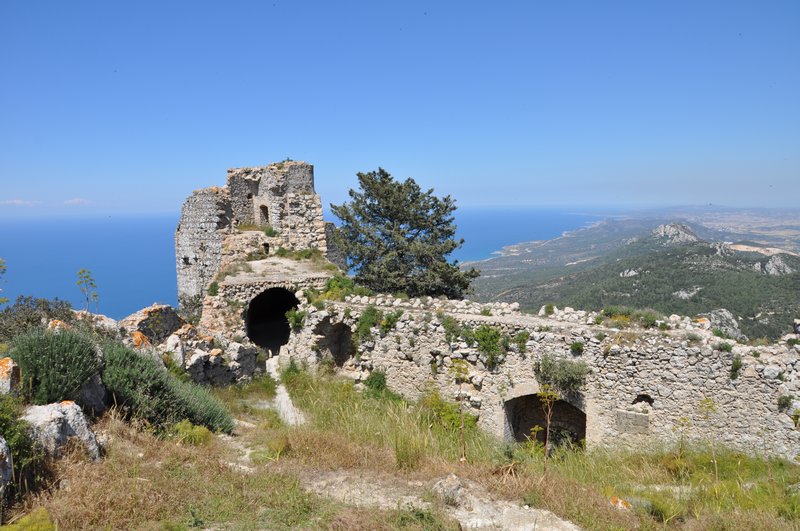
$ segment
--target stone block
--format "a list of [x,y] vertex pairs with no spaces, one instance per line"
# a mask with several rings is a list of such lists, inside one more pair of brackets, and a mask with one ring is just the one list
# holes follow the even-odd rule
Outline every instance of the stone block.
[[648,434],[650,431],[650,415],[624,410],[616,410],[615,414],[616,418],[616,425],[617,429],[620,433],[643,434]]

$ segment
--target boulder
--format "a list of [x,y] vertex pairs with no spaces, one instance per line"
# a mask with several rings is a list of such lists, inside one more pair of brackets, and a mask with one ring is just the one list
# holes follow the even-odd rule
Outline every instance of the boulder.
[[131,315],[119,322],[119,325],[131,334],[135,332],[139,332],[145,336],[153,343],[160,343],[174,333],[182,328],[186,323],[177,313],[175,309],[168,305],[155,304]]
[[12,482],[12,458],[10,449],[5,439],[0,434],[0,506],[4,505],[6,487]]
[[105,332],[116,335],[119,331],[119,325],[117,321],[107,316],[100,314],[94,314],[85,310],[72,310],[76,320],[86,322],[96,329]]
[[710,325],[709,328],[714,329],[719,329],[727,335],[737,340],[747,341],[747,337],[740,331],[738,323],[734,315],[729,311],[725,309],[717,309],[705,314],[700,314],[708,320]]
[[461,505],[464,492],[461,480],[455,475],[451,473],[447,477],[436,482],[432,488],[432,492],[446,505],[454,507],[458,507]]
[[246,346],[236,342],[230,342],[227,347],[225,354],[229,359],[229,366],[234,377],[238,380],[251,377],[254,373],[256,368],[256,361],[258,354],[257,348],[250,346]]
[[96,373],[83,385],[79,392],[77,402],[94,416],[98,416],[107,410],[107,392],[99,374]]
[[0,359],[0,394],[16,394],[20,385],[20,367],[9,357]]
[[61,402],[40,406],[32,406],[27,409],[23,417],[31,426],[34,440],[47,454],[53,457],[60,457],[70,439],[77,439],[84,447],[91,458],[96,460],[99,456],[99,449],[95,435],[89,427],[89,423],[78,405],[70,400]]

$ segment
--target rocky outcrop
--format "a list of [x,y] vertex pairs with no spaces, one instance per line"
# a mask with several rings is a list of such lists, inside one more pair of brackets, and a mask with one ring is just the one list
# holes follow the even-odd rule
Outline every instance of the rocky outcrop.
[[137,333],[142,334],[150,342],[154,344],[161,342],[183,327],[186,323],[170,305],[155,304],[138,311],[119,322],[119,324],[132,338]]
[[100,452],[95,435],[91,430],[88,422],[79,406],[70,400],[61,402],[40,406],[32,406],[27,409],[23,417],[32,427],[32,434],[35,441],[40,448],[52,457],[60,457],[71,439],[77,440],[84,448],[89,456],[93,459],[99,458]]
[[728,309],[718,309],[705,314],[699,315],[708,319],[709,323],[709,328],[720,331],[726,336],[737,340],[746,341],[747,337],[740,331],[738,323],[735,316]]
[[13,359],[9,357],[0,359],[0,394],[16,394],[18,391],[20,383],[20,369]]
[[656,227],[652,232],[652,236],[661,241],[662,244],[669,245],[680,245],[702,241],[688,226],[678,223],[671,223]]

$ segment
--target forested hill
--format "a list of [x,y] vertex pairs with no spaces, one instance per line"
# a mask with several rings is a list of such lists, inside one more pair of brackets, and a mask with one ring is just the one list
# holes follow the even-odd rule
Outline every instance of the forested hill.
[[544,304],[551,303],[585,309],[600,309],[606,306],[621,305],[637,308],[651,308],[666,314],[694,315],[720,308],[728,309],[736,316],[742,332],[752,338],[767,336],[773,338],[790,331],[793,320],[800,317],[800,256],[788,249],[775,247],[784,243],[763,235],[721,231],[695,223],[669,223],[654,218],[648,219],[605,221],[591,228],[568,234],[554,240],[521,244],[504,249],[506,255],[474,264],[482,271],[482,276],[473,283],[477,300],[519,302],[524,309],[535,312]]

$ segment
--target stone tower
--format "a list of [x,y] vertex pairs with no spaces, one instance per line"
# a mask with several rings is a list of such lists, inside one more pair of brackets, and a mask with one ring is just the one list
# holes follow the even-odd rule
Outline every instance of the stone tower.
[[258,230],[257,251],[269,255],[281,247],[290,250],[317,249],[326,255],[328,250],[327,235],[331,230],[324,221],[321,199],[314,190],[313,166],[304,162],[285,161],[258,167],[228,169],[226,187],[212,187],[196,191],[185,201],[175,236],[179,304],[183,306],[203,295],[217,274],[236,249],[236,238],[241,229]]

